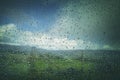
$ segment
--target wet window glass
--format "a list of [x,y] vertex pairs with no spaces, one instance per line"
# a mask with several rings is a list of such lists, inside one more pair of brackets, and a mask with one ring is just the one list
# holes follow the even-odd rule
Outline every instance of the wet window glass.
[[120,0],[0,0],[0,80],[120,80]]

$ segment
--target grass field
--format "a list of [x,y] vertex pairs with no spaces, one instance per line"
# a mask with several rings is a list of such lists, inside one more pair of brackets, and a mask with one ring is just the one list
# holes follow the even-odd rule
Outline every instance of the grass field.
[[1,50],[0,55],[0,80],[120,80],[120,73],[119,54],[113,54],[115,55],[107,54],[110,56],[105,55],[106,57],[107,58],[102,57],[99,59],[86,59],[80,55],[76,58],[65,58],[60,56],[56,56],[49,54],[37,54],[33,52],[29,54],[25,53],[19,53],[21,52],[16,53],[4,51],[3,53]]

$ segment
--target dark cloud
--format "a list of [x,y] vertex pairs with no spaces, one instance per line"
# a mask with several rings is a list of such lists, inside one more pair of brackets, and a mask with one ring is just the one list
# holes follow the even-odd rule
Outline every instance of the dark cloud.
[[[112,46],[115,45],[118,47],[120,47],[120,35],[119,31],[120,29],[120,25],[119,20],[120,22],[120,15],[119,17],[120,11],[120,1],[118,0],[108,0],[110,1],[104,0],[83,0],[79,1],[71,1],[67,3],[65,8],[64,6],[64,10],[63,8],[60,13],[61,13],[62,19],[60,16],[60,18],[57,22],[55,26],[55,29],[57,33],[57,30],[63,29],[60,33],[59,31],[58,34],[59,36],[59,32],[61,35],[64,34],[66,36],[72,37],[76,39],[76,38],[81,39],[88,41],[92,41],[93,42],[101,44],[99,45],[108,44]],[[57,26],[59,27],[56,28],[56,26]]]
[[[1,0],[0,5],[0,22],[1,26],[3,24],[13,23],[16,24],[17,19],[19,24],[18,26],[17,24],[17,28],[20,24],[20,26],[24,26],[22,28],[26,26],[28,26],[30,27],[24,28],[27,30],[33,29],[31,25],[31,28],[29,23],[30,21],[31,20],[36,19],[33,21],[40,21],[41,19],[41,23],[37,23],[39,24],[33,27],[35,28],[37,26],[41,25],[43,27],[38,27],[34,30],[41,30],[42,28],[46,29],[46,32],[53,34],[57,36],[66,37],[70,39],[74,39],[77,40],[81,39],[85,41],[89,41],[93,43],[98,44],[103,47],[105,44],[106,46],[105,47],[111,46],[115,48],[120,48],[120,4],[120,0],[8,0]],[[26,14],[28,19],[22,19],[22,16],[26,17]],[[25,23],[27,24],[22,24]]]

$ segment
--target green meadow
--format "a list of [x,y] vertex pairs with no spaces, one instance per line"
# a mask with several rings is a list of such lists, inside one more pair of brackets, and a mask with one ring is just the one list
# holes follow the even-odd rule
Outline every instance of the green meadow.
[[83,57],[84,56],[80,54],[77,58],[71,58],[67,57],[55,56],[56,55],[45,53],[47,54],[40,54],[34,53],[34,52],[29,54],[27,53],[20,53],[0,52],[0,80],[119,80],[120,78],[119,76],[120,72],[120,66],[119,61],[114,62],[115,60],[116,59],[110,60],[113,56],[112,55],[110,59],[106,58],[96,59],[87,59]]

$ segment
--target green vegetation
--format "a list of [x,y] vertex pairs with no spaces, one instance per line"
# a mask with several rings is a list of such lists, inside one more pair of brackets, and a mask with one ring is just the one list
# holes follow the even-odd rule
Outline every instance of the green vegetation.
[[[104,60],[99,61],[85,60],[83,57],[83,59],[75,58],[77,59],[65,58],[48,54],[38,54],[34,53],[28,54],[17,53],[1,52],[0,55],[0,80],[119,80],[120,77],[118,75],[120,74],[119,69],[120,71],[120,65],[119,65],[116,63],[110,62],[112,63],[104,62]],[[117,66],[112,66],[115,65]],[[81,58],[81,56],[79,57]]]

